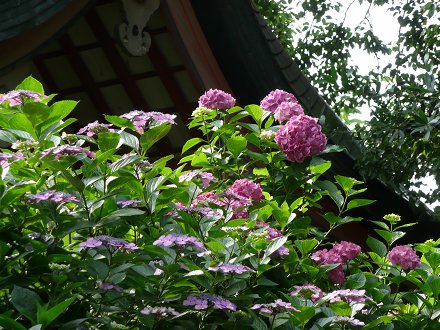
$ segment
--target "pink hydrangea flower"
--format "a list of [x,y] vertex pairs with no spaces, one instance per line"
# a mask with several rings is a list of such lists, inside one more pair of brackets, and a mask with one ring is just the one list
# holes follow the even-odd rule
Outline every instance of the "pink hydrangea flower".
[[307,283],[299,286],[294,286],[294,290],[289,294],[292,296],[300,296],[304,298],[309,299],[313,302],[315,302],[321,299],[324,295],[323,291],[318,287],[312,284]]
[[302,107],[299,103],[295,102],[281,102],[276,109],[274,113],[274,118],[280,123],[288,121],[291,118],[305,113]]
[[264,199],[263,193],[260,185],[248,179],[239,179],[241,180],[236,180],[233,184],[228,190],[228,192],[231,192],[241,196],[244,197],[248,198],[254,201],[259,201],[263,199]]
[[5,101],[9,101],[9,105],[12,106],[20,105],[27,101],[37,102],[41,101],[42,98],[46,98],[46,96],[36,92],[27,90],[13,90],[15,91],[11,91],[6,94],[2,95],[0,95],[0,103],[3,103]]
[[296,97],[292,94],[283,90],[276,89],[276,90],[271,91],[260,103],[260,107],[264,110],[274,113],[279,105],[284,102],[289,102],[298,103]]
[[325,135],[321,131],[321,126],[317,123],[317,119],[303,114],[292,118],[284,125],[280,128],[276,134],[275,141],[286,155],[288,160],[300,163],[303,162],[306,157],[322,152],[325,148],[327,140]]
[[82,134],[86,133],[87,137],[92,137],[96,134],[103,132],[114,132],[114,129],[110,128],[110,127],[114,126],[110,124],[105,124],[99,123],[97,120],[93,122],[88,124],[82,128],[76,133],[78,134]]
[[395,246],[388,254],[388,258],[390,262],[394,265],[400,265],[403,270],[411,269],[415,269],[421,264],[420,259],[412,248],[405,246]]
[[358,245],[351,242],[345,241],[341,241],[340,243],[335,245],[332,249],[333,251],[341,257],[343,263],[345,263],[349,260],[353,259],[357,257],[361,251],[361,247]]
[[214,109],[225,110],[230,108],[234,106],[236,101],[234,97],[228,93],[221,90],[215,89],[210,89],[203,94],[199,99],[198,103],[200,107],[204,107],[210,109]]

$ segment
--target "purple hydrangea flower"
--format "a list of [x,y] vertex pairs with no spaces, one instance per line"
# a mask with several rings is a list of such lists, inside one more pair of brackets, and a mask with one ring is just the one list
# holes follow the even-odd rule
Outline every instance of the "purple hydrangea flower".
[[275,137],[275,141],[286,155],[288,160],[300,163],[304,161],[305,158],[316,154],[322,152],[325,148],[327,142],[327,138],[321,131],[321,126],[318,124],[317,119],[306,115],[298,115],[300,116],[293,117],[284,125],[278,130]]
[[13,90],[15,91],[11,91],[6,94],[0,95],[0,103],[2,103],[6,101],[9,101],[9,105],[12,106],[20,105],[26,102],[27,101],[37,102],[41,101],[42,98],[46,98],[46,96],[36,92],[27,90]]
[[277,299],[272,303],[260,304],[256,304],[251,307],[251,309],[255,310],[259,310],[260,312],[269,314],[284,313],[284,312],[291,313],[292,311],[299,312],[301,312],[290,304],[292,303],[282,301],[281,299]]
[[99,121],[95,121],[93,122],[88,124],[82,128],[76,133],[78,134],[82,134],[86,133],[87,137],[92,137],[96,134],[103,132],[114,132],[114,129],[110,128],[114,125],[110,124],[104,124],[97,122]]
[[0,166],[1,164],[2,168],[5,168],[9,166],[9,161],[11,160],[15,160],[19,159],[23,160],[26,159],[23,153],[19,152],[15,152],[17,153],[0,153]]
[[115,284],[108,282],[97,281],[99,289],[107,291],[112,290],[114,290],[120,292],[123,290],[121,287]]
[[419,267],[421,263],[419,258],[416,253],[412,248],[405,246],[395,246],[388,254],[388,258],[392,265],[400,265],[403,270],[412,269]]
[[338,254],[331,250],[330,251],[326,249],[321,250],[317,251],[312,254],[311,259],[315,261],[318,264],[339,264],[336,268],[330,270],[327,274],[331,281],[335,284],[341,284],[345,282],[345,277],[342,265],[342,258]]
[[343,263],[347,263],[346,262],[355,258],[359,255],[361,251],[361,247],[358,245],[354,243],[346,241],[341,241],[341,242],[333,246],[332,251],[341,257]]
[[153,275],[158,276],[162,275],[165,272],[161,269],[156,267],[156,265],[163,266],[164,266],[164,264],[162,260],[151,260],[148,265],[153,268],[154,272]]
[[195,237],[182,234],[169,234],[160,236],[157,240],[153,242],[153,245],[159,246],[170,247],[174,246],[181,247],[192,247],[202,252],[206,252],[206,250],[201,242]]
[[296,97],[292,94],[288,92],[281,90],[277,89],[272,91],[260,102],[260,107],[264,110],[274,113],[279,105],[284,102],[289,102],[298,103]]
[[[281,237],[283,236],[280,230],[271,227],[266,223],[261,221],[257,221],[256,224],[258,227],[262,227],[265,229],[266,235],[266,241],[270,241],[276,238]],[[273,252],[273,255],[276,256],[281,257],[286,256],[290,254],[289,249],[283,245],[279,248],[279,249]]]
[[79,200],[75,197],[66,193],[60,192],[58,192],[54,190],[48,190],[50,191],[45,191],[35,194],[31,194],[26,196],[27,202],[31,204],[38,204],[46,201],[53,202],[58,204],[62,204],[70,202],[79,202]]
[[305,113],[302,107],[299,103],[290,101],[288,102],[281,102],[277,107],[274,113],[274,118],[280,123],[288,121],[291,118]]
[[127,113],[120,116],[129,120],[130,120],[136,128],[139,134],[143,134],[146,129],[153,126],[162,124],[166,122],[170,124],[175,124],[177,123],[173,120],[177,117],[175,115],[160,113],[162,112],[147,112],[136,110]]
[[93,248],[98,247],[102,245],[108,247],[125,250],[126,251],[132,251],[138,249],[138,247],[133,243],[129,243],[123,239],[115,238],[105,235],[101,235],[94,238],[88,238],[87,241],[80,243],[81,248],[82,247]]
[[124,201],[117,201],[116,204],[121,207],[123,208],[128,207],[134,207],[139,206],[137,205],[143,201],[139,200],[126,200]]
[[41,159],[50,155],[52,155],[57,159],[58,159],[64,156],[76,155],[81,154],[85,154],[90,158],[95,158],[96,154],[93,152],[87,149],[78,146],[64,145],[60,145],[62,146],[53,147],[45,150],[42,154],[40,158]]
[[173,308],[171,307],[160,306],[152,307],[148,306],[146,307],[140,311],[141,314],[148,315],[155,315],[161,317],[173,316],[177,316],[181,314]]
[[217,265],[209,267],[208,270],[213,271],[220,271],[225,274],[235,273],[236,274],[241,274],[247,272],[255,272],[254,270],[244,265],[238,264],[223,264],[221,263]]
[[289,294],[292,296],[300,296],[304,298],[309,299],[313,302],[315,302],[321,299],[324,295],[323,291],[318,287],[316,285],[310,284],[305,284],[298,286],[294,286],[294,290]]
[[226,191],[233,193],[234,193],[240,196],[245,197],[254,201],[259,201],[263,199],[265,199],[264,198],[261,187],[258,183],[254,183],[254,182],[248,179],[240,179],[235,181],[231,187]]
[[333,319],[332,324],[333,324],[337,323],[360,327],[364,326],[365,324],[364,322],[357,319],[353,317],[343,316],[337,316]]
[[341,290],[336,290],[326,295],[325,299],[329,301],[331,303],[341,301],[347,302],[348,304],[357,303],[363,303],[368,299],[372,299],[365,294],[366,290],[360,290],[352,289],[354,290],[347,289],[343,289]]
[[[181,203],[175,203],[179,210],[180,210],[190,214],[196,214],[200,216],[200,217],[217,218],[222,218],[223,214],[221,210],[213,209],[209,207],[202,207],[192,206],[186,207],[188,206],[181,205]],[[178,214],[175,210],[175,212],[171,212],[170,215],[174,216],[178,216]]]
[[179,178],[179,182],[190,181],[194,179],[196,179],[201,180],[202,186],[203,188],[207,188],[211,182],[216,181],[216,180],[212,173],[208,172],[191,171],[181,175]]
[[217,295],[205,294],[196,294],[192,295],[189,295],[182,303],[183,306],[193,306],[197,310],[202,310],[207,309],[210,302],[215,309],[226,310],[236,311],[236,305],[229,301]]
[[230,108],[234,106],[236,101],[230,94],[220,90],[216,89],[210,89],[203,94],[199,99],[198,103],[200,107],[204,107],[210,109],[214,109],[225,110]]

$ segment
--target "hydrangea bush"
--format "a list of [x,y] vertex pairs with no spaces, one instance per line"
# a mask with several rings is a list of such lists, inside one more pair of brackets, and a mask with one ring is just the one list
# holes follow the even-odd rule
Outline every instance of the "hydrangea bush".
[[[259,105],[237,106],[232,96],[220,90],[210,90],[200,97],[199,106],[194,112],[188,128],[202,132],[184,144],[181,156],[173,168],[167,165],[174,156],[152,157],[148,151],[176,124],[174,115],[153,112],[133,111],[121,116],[105,116],[107,123],[92,122],[75,134],[68,128],[75,120],[68,117],[76,105],[75,101],[53,101],[53,95],[45,96],[42,84],[29,77],[17,89],[1,97],[0,114],[1,165],[0,208],[0,328],[11,329],[346,329],[361,327],[368,329],[439,329],[440,259],[439,240],[407,246],[395,245],[410,224],[400,225],[398,215],[389,215],[382,219],[365,219],[377,227],[362,247],[352,242],[335,240],[334,230],[350,222],[363,220],[350,215],[351,210],[373,202],[357,196],[365,190],[360,181],[342,176],[332,177],[326,173],[332,164],[324,156],[338,148],[330,146],[317,120],[304,114],[301,106],[292,94],[278,90],[271,92]],[[312,222],[311,213],[320,215],[328,225],[321,227]],[[333,209],[322,209],[321,199],[334,201]]]

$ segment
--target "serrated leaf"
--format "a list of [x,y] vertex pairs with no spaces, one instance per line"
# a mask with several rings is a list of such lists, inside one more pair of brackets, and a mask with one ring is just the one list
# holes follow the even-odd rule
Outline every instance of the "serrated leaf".
[[112,173],[116,172],[122,168],[126,166],[136,162],[140,160],[142,158],[138,155],[129,155],[129,156],[122,158],[113,163],[111,166]]
[[347,192],[352,189],[354,185],[360,184],[364,182],[360,181],[359,181],[353,178],[339,175],[335,175],[335,178],[336,180],[343,190]]
[[374,200],[364,199],[354,199],[349,202],[345,210],[345,211],[359,207],[365,206],[371,204],[375,202]]
[[23,80],[19,85],[17,85],[15,89],[18,90],[27,90],[36,92],[41,94],[44,95],[44,90],[43,86],[38,80],[31,76],[29,76]]
[[167,123],[166,123],[150,128],[143,133],[140,139],[140,144],[144,152],[148,151],[153,145],[167,135],[168,133],[171,129],[171,125]]
[[340,209],[344,203],[344,198],[338,189],[335,184],[327,180],[324,181],[316,182],[316,185],[323,190],[328,193],[328,194],[333,200]]
[[380,256],[383,257],[387,254],[388,251],[387,248],[384,243],[383,243],[376,239],[372,237],[368,237],[366,242],[367,244],[371,249],[374,252]]
[[263,259],[267,258],[285,244],[288,238],[285,236],[281,236],[270,241],[269,245],[268,245],[264,254]]
[[139,140],[135,135],[128,133],[124,131],[122,131],[118,134],[120,134],[121,140],[122,143],[132,148],[136,151],[140,150],[139,149]]
[[186,142],[182,148],[181,154],[185,153],[185,152],[193,147],[198,144],[204,142],[204,140],[200,138],[192,138]]
[[253,104],[245,106],[244,110],[253,118],[259,127],[261,126],[262,121],[263,111],[260,106]]
[[11,295],[11,301],[16,310],[22,314],[35,323],[37,314],[37,305],[42,303],[40,298],[34,291],[18,286],[14,285]]
[[235,156],[233,157],[238,157],[241,152],[245,149],[247,145],[247,141],[244,137],[240,136],[232,136],[231,138],[227,140],[226,145],[227,149]]

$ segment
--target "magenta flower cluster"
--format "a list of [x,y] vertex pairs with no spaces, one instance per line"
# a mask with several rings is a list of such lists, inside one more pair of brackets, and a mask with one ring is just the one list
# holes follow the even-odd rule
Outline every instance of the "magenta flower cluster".
[[292,94],[288,92],[278,89],[271,91],[260,103],[260,107],[264,110],[268,111],[274,114],[280,104],[286,102],[298,103],[296,97]]
[[229,301],[217,295],[207,294],[197,294],[193,295],[189,295],[182,303],[183,306],[193,306],[197,310],[206,310],[211,304],[215,309],[236,311],[236,305]]
[[49,191],[45,191],[35,194],[30,194],[26,196],[26,199],[29,204],[40,204],[40,203],[48,201],[49,202],[53,202],[58,204],[62,204],[70,202],[74,202],[78,203],[79,201],[77,198],[69,194],[61,192],[58,192],[54,190],[47,190]]
[[138,249],[138,247],[133,243],[129,243],[123,239],[115,238],[105,235],[101,235],[94,238],[93,237],[89,238],[84,242],[81,242],[79,246],[89,248],[94,248],[102,246],[119,249],[128,251],[132,251]]
[[253,201],[259,201],[263,199],[264,199],[263,192],[261,187],[260,184],[254,182],[248,179],[240,179],[235,181],[232,185],[227,191],[252,200]]
[[210,109],[226,110],[234,106],[236,101],[230,94],[218,89],[210,89],[201,96],[198,101],[199,107],[204,107]]
[[195,237],[183,234],[170,234],[166,235],[163,235],[153,242],[153,245],[167,247],[171,247],[175,246],[184,248],[187,247],[192,247],[202,252],[206,252],[206,250],[201,242]]
[[292,311],[299,312],[301,312],[290,304],[292,303],[282,301],[281,299],[277,299],[272,303],[260,304],[256,304],[251,307],[251,309],[256,310],[258,310],[263,313],[271,314],[284,313],[284,312],[291,313]]
[[46,157],[50,155],[52,155],[57,159],[62,158],[60,157],[82,154],[84,154],[90,158],[95,158],[96,154],[93,152],[87,149],[83,148],[79,146],[64,145],[60,145],[60,146],[49,148],[44,151],[41,155],[41,159]]
[[325,299],[332,303],[336,302],[343,301],[349,304],[356,303],[364,303],[367,299],[371,300],[372,299],[365,294],[366,290],[347,289],[343,289],[341,290],[336,290],[326,295]]
[[146,129],[155,125],[159,125],[167,122],[167,123],[171,124],[175,124],[177,123],[173,120],[177,117],[175,115],[160,113],[162,112],[147,112],[136,110],[127,113],[120,116],[129,120],[130,120],[136,128],[139,134],[143,134]]
[[414,269],[420,266],[421,262],[415,251],[411,248],[406,246],[395,246],[388,254],[388,258],[392,265],[399,265],[403,270]]
[[208,270],[213,271],[219,271],[225,274],[230,274],[234,273],[236,274],[240,274],[248,272],[256,272],[252,269],[244,265],[238,264],[224,264],[220,263],[220,264],[213,266],[209,267]]
[[286,155],[288,160],[300,163],[304,161],[305,158],[316,154],[322,152],[325,148],[327,142],[327,138],[321,131],[321,126],[318,124],[317,119],[306,115],[301,114],[297,116],[290,118],[290,120],[278,130],[275,137],[275,141]]
[[153,307],[147,306],[140,311],[141,314],[148,315],[153,315],[161,317],[172,316],[177,316],[181,314],[173,308],[171,307],[159,306]]
[[227,191],[219,194],[215,194],[212,192],[203,193],[196,197],[196,202],[199,203],[208,202],[223,207],[227,214],[230,210],[233,213],[232,218],[247,218],[248,214],[247,207],[253,203],[249,198]]
[[325,249],[314,252],[310,258],[318,264],[337,264],[338,266],[328,272],[328,276],[333,283],[337,284],[341,284],[345,281],[345,277],[342,264],[346,263],[350,260],[355,258],[361,251],[361,247],[353,243],[345,241],[341,241],[340,243],[335,245],[332,249],[329,250]]
[[169,215],[174,216],[174,217],[178,216],[178,212],[176,211],[179,210],[185,212],[189,214],[197,215],[201,217],[216,218],[222,218],[223,214],[221,210],[217,209],[213,209],[209,207],[186,206],[180,203],[176,203],[177,209],[177,210],[169,213]]
[[281,102],[275,110],[274,117],[278,122],[282,123],[287,121],[294,117],[295,117],[305,113],[302,107],[299,103],[295,102]]
[[0,95],[0,103],[2,103],[6,101],[9,101],[9,105],[12,106],[20,105],[24,103],[29,100],[29,101],[36,102],[40,102],[42,98],[46,98],[46,96],[36,92],[27,90],[14,90],[12,91],[11,91],[6,94]]
[[211,182],[215,182],[216,180],[212,173],[210,172],[190,171],[189,172],[182,174],[179,178],[179,182],[181,182],[190,181],[195,179],[197,180],[201,180],[201,184],[203,188],[207,188]]
[[289,294],[292,296],[298,296],[302,297],[306,299],[310,299],[313,303],[319,300],[324,297],[324,293],[320,288],[313,284],[306,283],[306,284],[294,286],[294,290]]
[[110,124],[104,124],[97,122],[99,121],[95,121],[91,123],[90,123],[82,128],[76,133],[79,134],[85,134],[89,137],[93,137],[96,134],[103,132],[114,132],[114,129],[110,128],[114,125]]

